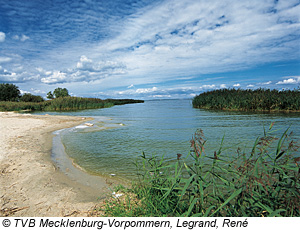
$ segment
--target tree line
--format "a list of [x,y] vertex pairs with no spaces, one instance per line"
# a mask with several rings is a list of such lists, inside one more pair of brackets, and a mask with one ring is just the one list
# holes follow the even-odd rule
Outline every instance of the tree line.
[[[20,92],[19,87],[13,84],[5,83],[1,83],[0,86],[0,101],[6,101],[19,102],[17,101],[24,102],[43,102],[44,98],[40,96],[36,95],[32,95],[31,93],[25,93],[21,96],[21,90]],[[47,99],[51,99],[70,96],[68,90],[65,88],[56,88],[53,92],[53,94],[51,91],[47,93]]]
[[52,93],[51,91],[47,93],[47,98],[51,100],[44,100],[44,98],[40,96],[33,95],[29,93],[26,93],[22,95],[17,85],[5,83],[7,84],[0,84],[0,111],[19,111],[23,110],[30,111],[71,111],[87,109],[94,109],[105,108],[110,107],[116,105],[120,105],[132,103],[141,103],[145,102],[141,100],[125,99],[108,99],[104,100],[97,98],[90,98],[74,97],[70,96],[68,90],[65,88],[56,88]]

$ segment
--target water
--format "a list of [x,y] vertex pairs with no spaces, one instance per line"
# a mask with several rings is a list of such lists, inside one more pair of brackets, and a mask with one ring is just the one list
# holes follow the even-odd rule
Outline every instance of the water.
[[131,178],[135,175],[135,160],[143,152],[150,156],[153,154],[161,156],[163,155],[167,160],[176,158],[178,152],[184,156],[188,155],[190,148],[190,140],[197,129],[201,128],[203,131],[207,140],[206,149],[207,154],[212,153],[219,148],[223,136],[225,135],[224,154],[234,154],[238,145],[243,149],[252,147],[256,138],[263,135],[263,125],[268,128],[271,122],[275,122],[274,129],[281,129],[274,133],[279,136],[291,125],[290,131],[294,132],[294,137],[300,138],[300,113],[255,113],[237,112],[211,111],[196,109],[192,108],[191,100],[156,100],[154,101],[146,101],[142,104],[131,104],[102,109],[63,113],[58,114],[95,117],[94,126],[85,128],[81,127],[70,129],[62,135],[62,141],[65,147],[65,151],[80,166],[90,173],[104,175],[115,174],[120,177]]

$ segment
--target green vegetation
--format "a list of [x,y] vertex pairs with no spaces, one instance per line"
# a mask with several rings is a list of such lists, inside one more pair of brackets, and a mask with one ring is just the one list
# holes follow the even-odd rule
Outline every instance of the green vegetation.
[[48,111],[72,111],[77,110],[92,109],[110,107],[114,105],[110,103],[106,103],[103,100],[95,98],[91,98],[71,97],[59,97],[49,101],[46,101],[45,106],[43,110]]
[[50,90],[47,94],[47,99],[51,99],[50,100],[54,99],[54,96]]
[[141,103],[145,102],[143,100],[127,99],[105,99],[107,100],[103,100],[108,103],[112,103],[114,105],[119,105],[130,104],[137,103]]
[[132,103],[141,103],[145,102],[141,100],[125,99],[111,99],[103,100],[96,98],[91,98],[73,97],[69,96],[69,91],[65,88],[56,88],[53,93],[53,95],[51,91],[47,93],[47,98],[52,100],[46,101],[40,96],[33,95],[29,93],[25,93],[21,97],[19,88],[15,85],[11,84],[0,84],[0,111],[20,111],[24,110],[35,111],[71,111],[89,109],[93,109],[110,107],[116,105],[120,105]]
[[[124,190],[128,195],[117,199],[113,198],[107,202],[103,210],[106,216],[191,216],[198,217],[219,216],[223,217],[230,216],[258,217],[267,216],[300,216],[300,157],[295,157],[292,153],[299,150],[299,146],[291,137],[287,129],[279,138],[273,137],[272,124],[262,137],[256,139],[252,149],[249,153],[242,152],[240,148],[230,157],[222,152],[223,138],[219,149],[213,153],[205,152],[205,145],[206,141],[201,130],[197,131],[191,142],[191,154],[183,160],[181,154],[177,154],[177,159],[168,164],[164,159],[153,156],[149,158],[142,154],[142,160],[137,162],[139,180],[130,189]],[[192,163],[188,163],[187,159],[192,159]]]
[[58,98],[62,97],[66,97],[70,96],[68,90],[65,88],[56,88],[53,93],[53,95],[51,91],[50,90],[47,94],[47,98],[50,99]]
[[266,89],[247,90],[237,89],[223,89],[206,92],[201,94],[197,96],[193,99],[193,107],[196,108],[212,109],[231,110],[254,111],[300,111],[300,88],[292,90],[284,90],[282,91]]
[[0,111],[19,111],[23,110],[38,111],[71,111],[89,109],[105,108],[110,107],[116,105],[121,105],[131,103],[142,103],[142,100],[122,99],[123,100],[113,99],[103,100],[96,98],[92,98],[70,97],[60,97],[52,100],[45,101],[41,102],[16,102],[0,101]]
[[18,101],[20,97],[20,93],[21,94],[19,89],[16,85],[5,83],[1,83],[0,86],[0,101]]
[[33,95],[29,93],[26,93],[24,94],[20,97],[20,101],[23,102],[42,102],[45,100],[40,96]]
[[0,111],[20,111],[24,110],[37,111],[42,111],[44,107],[43,104],[45,103],[41,102],[22,102],[4,101],[0,101]]

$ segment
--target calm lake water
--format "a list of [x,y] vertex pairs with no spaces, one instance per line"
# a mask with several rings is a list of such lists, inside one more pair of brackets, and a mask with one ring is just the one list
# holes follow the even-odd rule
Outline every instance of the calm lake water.
[[69,129],[61,133],[61,137],[67,154],[79,165],[92,174],[97,174],[104,175],[115,174],[120,177],[129,178],[135,175],[136,170],[134,164],[135,160],[143,152],[150,156],[153,154],[160,156],[164,155],[167,160],[175,159],[178,153],[188,156],[190,148],[190,140],[197,129],[202,129],[207,140],[206,149],[206,154],[213,154],[214,150],[218,150],[223,136],[225,135],[224,148],[224,154],[234,154],[238,146],[245,151],[252,146],[257,137],[263,135],[263,125],[267,130],[271,122],[275,122],[273,130],[278,130],[274,134],[279,137],[290,126],[290,131],[293,131],[293,137],[300,139],[300,113],[256,113],[213,111],[196,109],[192,108],[192,100],[155,100],[153,101],[146,101],[142,104],[131,104],[102,109],[63,113],[58,113],[61,115],[86,116],[96,118],[90,123],[94,123],[94,127],[88,127],[80,126]]

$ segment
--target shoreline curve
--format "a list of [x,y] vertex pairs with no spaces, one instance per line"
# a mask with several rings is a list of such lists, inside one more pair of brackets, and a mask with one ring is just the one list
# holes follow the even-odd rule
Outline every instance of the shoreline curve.
[[96,188],[73,180],[55,167],[54,163],[51,158],[53,143],[54,131],[76,126],[93,119],[84,117],[43,115],[22,114],[11,112],[0,112],[0,188],[0,216],[87,216],[89,215],[89,211],[94,209],[100,199],[106,198],[111,195],[109,188],[114,181],[107,183],[107,179],[98,177],[101,185]]

